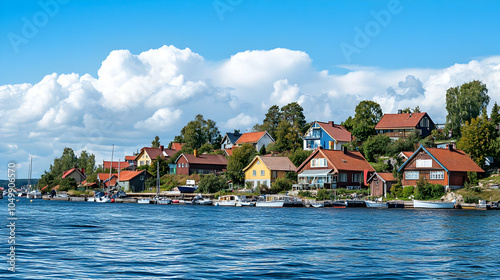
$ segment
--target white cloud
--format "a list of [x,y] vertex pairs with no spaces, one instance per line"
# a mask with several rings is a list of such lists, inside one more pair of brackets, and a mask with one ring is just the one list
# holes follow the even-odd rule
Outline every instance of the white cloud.
[[483,81],[487,85],[491,99],[490,106],[496,101],[500,101],[500,56],[489,57],[463,64],[456,64],[443,69],[401,69],[391,70],[353,65],[343,65],[349,72],[343,75],[337,75],[312,67],[312,60],[306,52],[279,48],[270,50],[250,50],[238,53],[225,60],[217,61],[207,61],[200,55],[187,48],[179,49],[173,46],[165,46],[133,55],[129,50],[113,50],[99,67],[97,78],[90,75],[48,73],[40,82],[34,84],[0,85],[0,131],[3,143],[0,147],[0,156],[5,162],[0,162],[0,172],[4,172],[7,160],[26,161],[30,154],[39,156],[34,176],[39,176],[66,145],[78,151],[87,148],[95,153],[98,159],[110,158],[111,145],[115,144],[122,154],[130,154],[150,143],[155,135],[159,135],[163,144],[168,144],[184,125],[199,113],[218,122],[222,133],[240,128],[249,128],[262,120],[269,106],[276,104],[280,106],[296,101],[302,105],[308,121],[319,120],[332,120],[339,123],[354,113],[354,107],[362,100],[373,100],[380,103],[385,113],[395,112],[400,108],[420,106],[421,110],[428,112],[435,122],[444,122],[446,114],[445,105],[446,89],[475,79]]
[[224,126],[228,131],[232,131],[234,129],[242,128],[247,129],[251,128],[254,125],[259,121],[257,117],[252,117],[243,113],[241,113],[235,117],[231,118],[226,122]]

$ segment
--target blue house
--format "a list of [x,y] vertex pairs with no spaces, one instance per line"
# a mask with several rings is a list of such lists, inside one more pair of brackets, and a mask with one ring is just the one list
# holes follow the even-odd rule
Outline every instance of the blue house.
[[343,126],[335,124],[334,125],[334,121],[324,122],[315,121],[304,135],[303,148],[305,150],[313,150],[320,146],[324,149],[335,150],[341,150],[342,146],[353,140],[353,138],[350,132],[346,130]]
[[235,130],[234,133],[229,133],[231,132],[226,133],[221,142],[221,150],[231,149],[238,140],[243,134],[240,133],[239,130]]

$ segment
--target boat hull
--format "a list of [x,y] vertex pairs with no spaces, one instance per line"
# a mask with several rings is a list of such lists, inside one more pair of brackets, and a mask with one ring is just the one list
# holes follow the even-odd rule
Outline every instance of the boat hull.
[[139,199],[137,202],[140,204],[150,204],[150,200],[148,199]]
[[234,200],[230,201],[217,201],[215,204],[215,206],[227,206],[232,207],[236,206],[236,201]]
[[196,189],[196,187],[186,186],[177,186],[178,190],[182,193],[194,193],[194,192]]
[[365,201],[366,207],[371,208],[388,208],[388,204],[387,203],[383,203],[371,201]]
[[453,202],[429,202],[414,200],[414,208],[431,209],[453,209],[455,203]]
[[279,208],[283,207],[284,203],[284,201],[257,201],[256,203],[256,207],[264,207]]

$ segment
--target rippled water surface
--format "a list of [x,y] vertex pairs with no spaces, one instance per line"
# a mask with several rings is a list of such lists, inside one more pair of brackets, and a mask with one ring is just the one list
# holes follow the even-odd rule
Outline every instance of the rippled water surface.
[[[0,278],[17,279],[148,279],[156,278],[207,279],[392,279],[430,279],[443,278],[500,279],[500,211],[384,209],[318,209],[304,208],[298,209],[228,208],[204,206],[120,204],[108,204],[35,200],[31,203],[22,197],[16,207],[18,219],[16,223],[16,273],[7,272],[8,264],[4,260]],[[3,225],[0,248],[6,261],[8,252],[7,199],[0,200]]]

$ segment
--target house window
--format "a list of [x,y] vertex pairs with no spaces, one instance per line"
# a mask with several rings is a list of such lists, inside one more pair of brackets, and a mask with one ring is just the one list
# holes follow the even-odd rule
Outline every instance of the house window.
[[254,176],[255,177],[257,173],[256,174],[256,170],[253,170],[252,172],[252,176]]
[[140,165],[144,165],[144,161],[140,161]]
[[316,161],[317,160],[313,159],[311,161],[311,167],[315,167]]
[[143,181],[144,180],[144,176],[140,176],[140,180]]
[[319,158],[317,159],[312,159],[311,162],[311,167],[327,167],[327,162],[326,158]]
[[361,174],[357,173],[358,174],[353,174],[352,178],[352,182],[360,182],[361,180],[360,181],[361,177]]
[[265,171],[263,170],[261,170],[261,176],[265,176]]
[[257,161],[257,165],[260,165],[260,161]]
[[431,171],[430,174],[430,180],[443,180],[444,178],[444,171]]
[[150,161],[148,159],[146,162],[147,165],[150,165]]
[[418,180],[419,178],[419,171],[406,171],[405,174],[405,179],[408,180]]
[[340,173],[339,183],[340,182],[347,182],[347,173]]
[[431,159],[421,160],[423,159],[420,159],[416,160],[416,167],[419,168],[428,168],[432,167],[432,161]]

